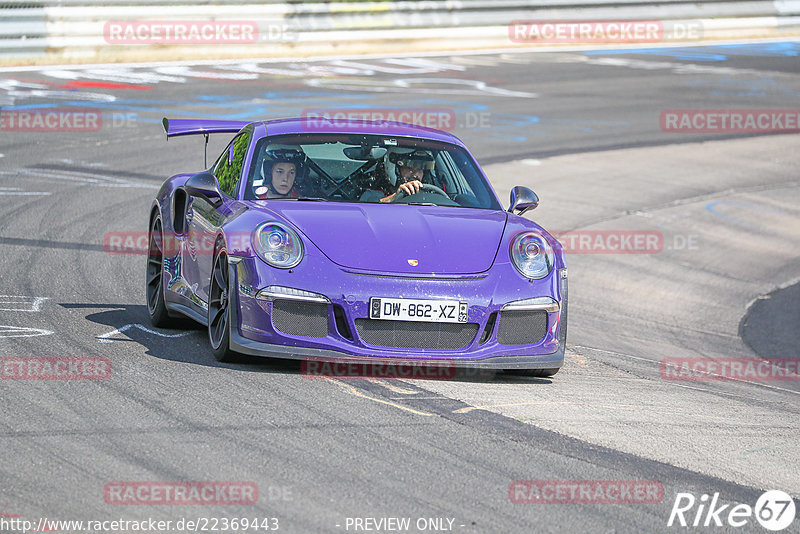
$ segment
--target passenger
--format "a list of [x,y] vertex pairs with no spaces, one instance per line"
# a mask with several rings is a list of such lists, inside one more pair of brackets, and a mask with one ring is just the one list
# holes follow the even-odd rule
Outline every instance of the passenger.
[[[271,158],[265,159],[262,165],[262,178],[260,186],[257,181],[253,183],[257,186],[254,191],[257,199],[280,198],[296,198],[300,196],[295,183],[297,177],[302,171],[302,162],[305,156],[301,151],[293,150],[280,150],[278,151],[270,151],[266,154]],[[265,181],[268,185],[263,185]]]

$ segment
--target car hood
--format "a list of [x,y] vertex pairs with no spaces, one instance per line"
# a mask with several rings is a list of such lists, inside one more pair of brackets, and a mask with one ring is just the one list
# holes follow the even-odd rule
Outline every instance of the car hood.
[[361,270],[416,274],[465,274],[485,272],[492,265],[502,238],[507,216],[506,212],[480,209],[429,206],[303,202],[299,201],[267,201],[268,209],[294,225],[332,261],[343,267]]

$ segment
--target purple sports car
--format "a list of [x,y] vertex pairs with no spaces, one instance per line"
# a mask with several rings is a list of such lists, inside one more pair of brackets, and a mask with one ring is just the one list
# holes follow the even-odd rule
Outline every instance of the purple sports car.
[[148,311],[154,326],[170,326],[172,318],[186,316],[207,326],[213,354],[220,361],[232,361],[238,354],[323,361],[396,362],[501,369],[531,376],[553,376],[563,364],[567,329],[567,272],[560,242],[521,214],[539,205],[532,190],[517,185],[512,191],[509,209],[505,211],[480,167],[461,141],[449,133],[400,123],[287,119],[258,122],[201,120],[165,120],[167,137],[224,133],[236,135],[208,171],[176,175],[164,181],[149,214],[149,245],[146,285]]

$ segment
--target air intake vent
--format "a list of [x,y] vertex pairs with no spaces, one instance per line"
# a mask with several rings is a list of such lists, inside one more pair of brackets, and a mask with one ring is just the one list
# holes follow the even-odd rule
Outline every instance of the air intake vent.
[[309,337],[324,337],[328,335],[328,305],[323,303],[307,302],[284,299],[275,299],[272,304],[272,321],[275,329],[285,334]]
[[516,345],[533,344],[538,342],[546,335],[548,324],[548,319],[547,312],[543,311],[517,311],[509,310],[500,312],[500,316],[497,339],[500,344],[509,345]]
[[356,319],[356,327],[359,335],[365,343],[376,346],[405,348],[453,350],[465,347],[470,344],[477,334],[479,325],[474,323],[430,323],[426,322]]

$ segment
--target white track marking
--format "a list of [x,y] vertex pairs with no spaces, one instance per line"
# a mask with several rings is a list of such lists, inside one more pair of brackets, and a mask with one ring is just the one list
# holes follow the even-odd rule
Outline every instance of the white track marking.
[[[6,97],[13,103],[14,99],[19,98],[30,98],[34,97],[69,100],[77,100],[101,102],[112,102],[116,100],[115,96],[109,94],[81,91],[75,91],[52,89],[49,85],[27,82],[22,82],[12,79],[10,80],[0,80],[0,90],[6,91]],[[47,71],[42,74],[51,75]]]
[[12,311],[35,312],[41,311],[41,305],[50,298],[42,297],[19,296],[5,295],[0,295],[0,311]]
[[156,73],[180,77],[206,78],[228,80],[251,80],[258,79],[259,75],[256,73],[240,72],[242,73],[231,72],[209,71],[197,71],[187,66],[173,66],[171,67],[159,67],[155,69]]
[[0,325],[0,338],[29,337],[51,335],[55,332],[47,330],[24,327],[5,325]]
[[137,84],[143,84],[164,82],[185,83],[187,80],[183,77],[160,74],[138,70],[134,71],[128,68],[122,67],[115,68],[88,68],[84,70],[50,69],[42,71],[42,74],[56,78],[74,80],[80,79],[99,80],[110,82]]
[[[568,401],[524,401],[526,402],[508,403],[474,406],[468,406],[464,408],[457,409],[452,412],[457,414],[468,413],[475,410],[486,410],[494,408],[542,405],[571,405],[601,408],[620,409],[625,408],[633,410],[637,410],[641,409],[641,404],[596,404],[588,402]],[[657,413],[671,415],[679,415],[683,412],[677,411],[667,411],[649,410],[649,413]]]
[[495,66],[500,62],[497,57],[481,57],[459,56],[454,56],[449,59],[454,64],[472,67]]
[[104,343],[109,343],[120,340],[122,339],[112,339],[112,336],[122,333],[132,328],[136,328],[145,332],[156,335],[160,337],[171,338],[177,338],[189,335],[192,332],[183,332],[175,334],[168,334],[150,329],[140,324],[126,324],[126,325],[107,333],[96,336],[97,342]]
[[351,80],[320,78],[313,78],[305,81],[307,86],[329,89],[364,91],[380,93],[398,92],[403,93],[443,94],[462,95],[489,95],[513,97],[535,98],[539,95],[535,93],[509,90],[491,86],[485,82],[478,80],[449,78],[409,78],[389,80],[371,80],[355,79]]
[[437,72],[443,70],[448,70],[465,71],[466,67],[459,65],[455,65],[448,63],[445,56],[445,61],[435,61],[419,57],[392,57],[390,58],[385,58],[383,63],[386,63],[425,70],[428,72]]
[[308,76],[308,73],[300,69],[278,68],[267,68],[261,67],[256,63],[240,63],[242,64],[220,65],[217,68],[221,70],[230,71],[239,71],[276,76],[301,77]]
[[29,82],[23,82],[18,80],[12,79],[8,79],[4,80],[0,80],[0,90],[11,91],[22,89],[47,89],[50,87],[45,84]]
[[[602,66],[621,67],[642,70],[669,70],[676,74],[688,74],[692,75],[701,74],[735,75],[748,74],[761,77],[765,75],[764,71],[753,69],[727,67],[723,67],[712,65],[703,65],[692,63],[683,63],[664,61],[657,61],[625,58],[619,57],[592,57],[582,56],[580,62],[586,64]],[[780,74],[784,73],[772,73],[771,75]]]
[[34,192],[24,191],[20,188],[14,187],[0,187],[0,195],[12,196],[14,195],[18,196],[39,195],[49,195],[53,193],[49,192]]
[[83,183],[103,187],[138,188],[158,189],[160,185],[134,181],[93,173],[73,171],[52,170],[44,169],[19,169],[15,172],[29,176],[34,176],[49,180],[53,179],[57,180]]
[[[614,50],[620,48],[619,43],[589,46],[585,45],[566,46],[562,45],[527,47],[502,47],[473,50],[449,50],[424,52],[353,54],[323,56],[313,56],[302,58],[302,62],[323,62],[335,60],[370,60],[393,59],[445,58],[449,56],[462,56],[502,54],[530,54],[572,51],[603,50]],[[0,72],[42,72],[52,69],[66,70],[107,69],[130,69],[150,68],[164,66],[212,66],[227,65],[253,61],[245,59],[236,58],[232,59],[193,60],[117,63],[89,63],[69,65],[48,65],[0,67]],[[710,42],[701,40],[676,43],[646,43],[642,44],[626,43],[625,49],[646,48],[666,48],[708,46]],[[784,42],[792,39],[785,37],[773,37],[771,38],[733,39],[714,41],[713,45],[727,45],[778,42]],[[274,57],[272,58],[259,58],[258,63],[263,64],[290,63],[297,62],[299,58]]]
[[340,60],[336,60],[328,62],[331,65],[364,71],[368,71],[370,76],[376,72],[392,74],[399,74],[403,75],[436,73],[448,70],[463,71],[467,69],[464,66],[440,61],[436,61],[420,58],[387,58],[382,63],[370,64],[356,61]]

